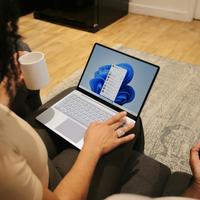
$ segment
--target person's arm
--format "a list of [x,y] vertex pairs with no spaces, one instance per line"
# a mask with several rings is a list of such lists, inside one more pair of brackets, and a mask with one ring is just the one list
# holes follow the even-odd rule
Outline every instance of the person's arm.
[[93,173],[100,157],[100,152],[99,152],[94,149],[93,150],[86,147],[83,147],[83,148],[78,157],[74,165],[70,171],[61,182],[55,190],[54,193],[60,198],[58,199],[63,199],[63,200],[67,198],[71,200],[72,199],[76,200],[81,199],[86,199],[86,198]]
[[[105,122],[101,123],[100,122],[92,123],[88,129],[85,136],[84,146],[80,152],[78,157],[74,165],[70,171],[63,179],[57,187],[54,192],[54,194],[50,194],[49,191],[44,190],[44,200],[58,199],[61,200],[83,200],[87,198],[89,187],[94,171],[99,160],[101,156],[109,152],[118,146],[124,143],[131,141],[135,136],[132,134],[122,137],[118,137],[116,129],[123,123],[123,119],[127,113],[121,112]],[[126,132],[133,128],[134,124],[128,124],[121,128],[120,129],[124,132]]]
[[190,166],[193,174],[194,180],[191,186],[184,192],[183,196],[185,197],[189,197],[197,199],[200,199],[200,160],[199,156],[200,146],[200,142],[199,142],[191,149],[190,154]]

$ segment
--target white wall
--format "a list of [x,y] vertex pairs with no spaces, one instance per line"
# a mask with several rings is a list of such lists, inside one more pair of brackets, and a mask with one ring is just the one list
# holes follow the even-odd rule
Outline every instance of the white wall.
[[196,6],[194,18],[199,19],[200,19],[200,0],[195,0],[197,1],[197,5]]
[[196,0],[130,0],[129,5],[129,12],[137,13],[142,14],[167,18],[172,19],[184,21],[190,21],[193,19],[195,6]]

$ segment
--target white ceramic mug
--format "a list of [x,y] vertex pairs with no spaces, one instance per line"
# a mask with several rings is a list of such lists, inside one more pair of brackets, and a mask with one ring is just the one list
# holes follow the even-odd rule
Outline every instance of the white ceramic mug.
[[42,52],[29,52],[19,57],[19,61],[24,78],[25,82],[27,88],[31,90],[38,90],[47,85],[49,81],[49,78],[47,66],[44,55]]

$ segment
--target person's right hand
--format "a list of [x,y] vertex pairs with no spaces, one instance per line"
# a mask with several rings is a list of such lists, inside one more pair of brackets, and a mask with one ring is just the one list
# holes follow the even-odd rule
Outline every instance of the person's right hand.
[[120,145],[128,142],[132,140],[134,140],[133,139],[135,135],[134,134],[130,134],[126,136],[119,137],[117,133],[125,133],[132,129],[134,127],[134,123],[125,124],[123,127],[119,127],[124,123],[124,119],[126,115],[126,112],[120,112],[104,122],[95,122],[90,125],[86,132],[86,134],[84,140],[84,148],[85,148],[90,151],[94,152],[95,151],[97,152],[99,156],[101,156],[109,152]]
[[200,160],[199,156],[200,146],[200,142],[199,142],[195,145],[194,145],[190,151],[190,165],[194,178],[196,183],[200,185]]

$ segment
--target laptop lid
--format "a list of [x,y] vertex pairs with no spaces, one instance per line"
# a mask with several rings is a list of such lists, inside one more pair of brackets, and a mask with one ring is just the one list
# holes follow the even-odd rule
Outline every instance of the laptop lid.
[[105,46],[101,44],[95,43],[77,87],[77,91],[78,90],[98,101],[119,112],[123,110],[127,111],[127,115],[136,121],[143,107],[145,102],[154,82],[159,70],[159,66],[153,64],[142,60],[135,57]]

